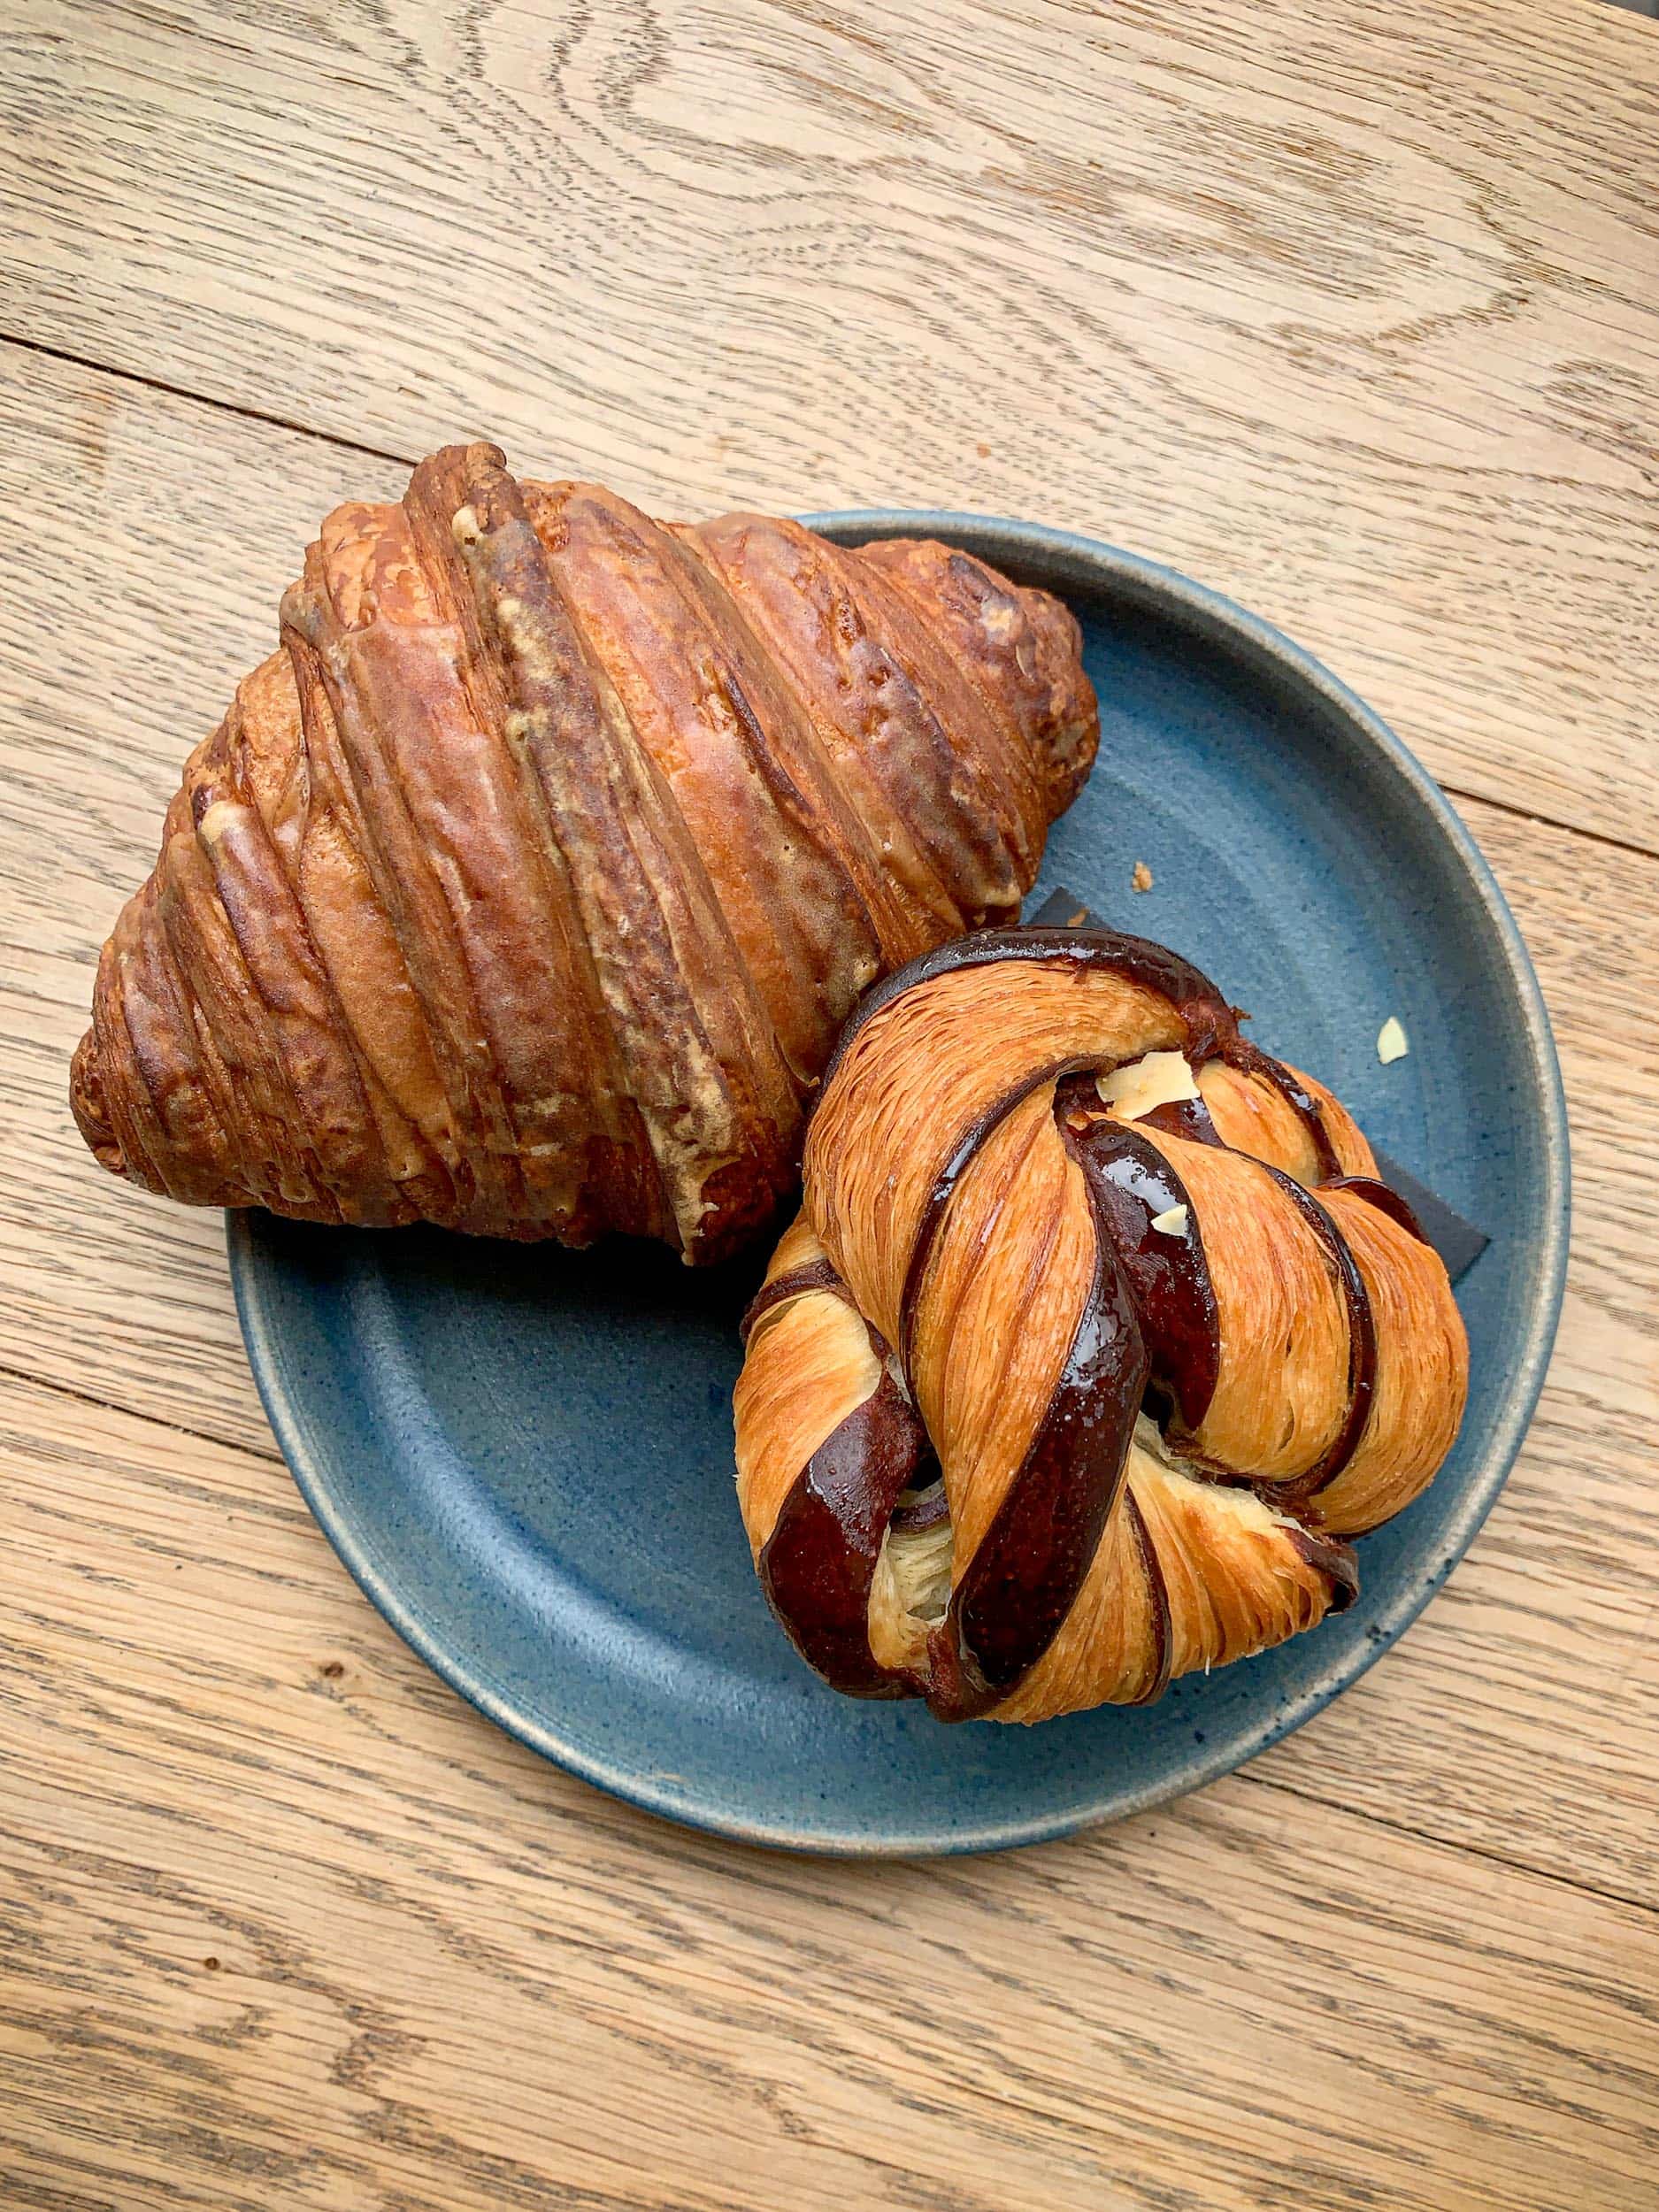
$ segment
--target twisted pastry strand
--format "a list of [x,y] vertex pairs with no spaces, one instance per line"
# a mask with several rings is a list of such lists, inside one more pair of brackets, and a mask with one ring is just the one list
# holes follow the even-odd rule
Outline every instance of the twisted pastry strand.
[[105,1167],[177,1198],[370,1225],[426,1218],[476,1232],[585,1242],[610,1229],[666,1238],[695,1259],[716,1257],[758,1229],[793,1179],[805,1100],[857,995],[877,974],[970,926],[1018,910],[1054,816],[1071,802],[1094,756],[1096,718],[1069,612],[942,545],[897,541],[848,551],[790,522],[735,514],[697,527],[659,525],[598,487],[516,480],[495,447],[473,443],[423,461],[399,505],[345,504],[328,518],[282,605],[281,649],[244,681],[223,725],[190,758],[151,879],[122,914],[100,964],[91,1029],[76,1054],[71,1094],[82,1133]]
[[1455,1437],[1466,1390],[1466,1341],[1444,1271],[1346,1111],[1322,1086],[1258,1050],[1209,979],[1162,948],[1111,932],[991,931],[931,953],[871,993],[841,1038],[808,1135],[805,1202],[746,1321],[748,1355],[736,1400],[740,1502],[768,1597],[805,1656],[838,1687],[863,1696],[924,1695],[941,1718],[1035,1719],[1101,1701],[1145,1702],[1189,1668],[1220,1664],[1309,1628],[1355,1594],[1354,1536],[1398,1512],[1431,1479]]

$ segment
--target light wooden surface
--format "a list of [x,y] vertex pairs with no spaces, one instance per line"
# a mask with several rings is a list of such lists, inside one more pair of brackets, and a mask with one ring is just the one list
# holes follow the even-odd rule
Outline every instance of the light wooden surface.
[[[1594,5],[880,0],[290,7],[264,0],[9,0],[0,31],[0,2203],[56,2212],[443,2212],[573,2206],[667,2212],[837,2203],[956,2212],[1267,2212],[1273,2207],[1637,2212],[1659,2201],[1659,31]],[[276,1461],[234,1334],[218,1220],[148,1202],[99,1175],[75,1141],[63,1092],[100,937],[149,863],[181,757],[273,635],[275,597],[333,500],[396,490],[409,458],[468,432],[500,434],[524,465],[595,473],[666,510],[912,500],[1042,516],[1156,552],[1282,620],[1375,702],[1457,797],[1527,932],[1558,1030],[1574,1125],[1577,1217],[1571,1294],[1550,1384],[1523,1459],[1474,1552],[1403,1646],[1300,1736],[1201,1797],[1106,1833],[995,1862],[892,1869],[790,1863],[680,1833],[608,1802],[502,1739],[426,1673],[354,1592]]]

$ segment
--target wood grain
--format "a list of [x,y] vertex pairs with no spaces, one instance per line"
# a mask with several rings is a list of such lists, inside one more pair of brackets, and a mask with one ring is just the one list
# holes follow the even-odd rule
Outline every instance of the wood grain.
[[1659,849],[1659,756],[1650,741],[1656,667],[1659,210],[1653,150],[1659,32],[1615,10],[1525,0],[1413,0],[1382,12],[1358,0],[1138,0],[1100,10],[1065,0],[621,0],[602,8],[415,0],[305,11],[249,0],[10,0],[0,122],[0,330],[410,458],[457,434],[500,434],[523,463],[599,475],[649,505],[955,504],[1075,525],[1165,557],[1283,622],[1399,723],[1450,787]]
[[[1646,2212],[1659,2165],[1659,1671],[1651,1463],[1659,1416],[1659,808],[1655,745],[1659,220],[1651,184],[1659,35],[1589,5],[1120,0],[840,0],[273,7],[243,0],[12,0],[0,24],[0,2203],[38,2212],[467,2212],[474,2205],[706,2212],[830,2201],[927,2212]],[[74,1139],[63,1088],[104,931],[149,864],[181,757],[273,639],[276,598],[322,512],[346,493],[395,494],[406,457],[468,429],[504,434],[524,464],[589,470],[666,509],[905,499],[1044,515],[1155,550],[1276,615],[1359,686],[1453,787],[1517,910],[1552,1005],[1574,1125],[1577,1219],[1569,1302],[1550,1383],[1524,1456],[1476,1549],[1404,1644],[1314,1725],[1200,1799],[1105,1834],[997,1862],[882,1869],[795,1863],[679,1833],[604,1801],[495,1733],[418,1665],[355,1593],[277,1465],[234,1329],[218,1218],[154,1203],[100,1176]]]
[[[193,403],[12,349],[0,358],[0,588],[20,616],[1,676],[16,716],[0,757],[12,805],[0,867],[27,932],[0,955],[0,1064],[14,1141],[0,1160],[0,1217],[15,1263],[0,1269],[0,1363],[272,1455],[274,1451],[234,1326],[218,1217],[156,1202],[104,1177],[76,1139],[64,1093],[65,1061],[85,1022],[94,952],[127,891],[147,868],[181,756],[216,717],[239,672],[267,649],[276,597],[300,543],[362,461],[297,434],[234,418],[214,422],[214,466],[201,467],[202,411]],[[1474,1555],[1401,1652],[1319,1722],[1253,1770],[1269,1782],[1555,1873],[1563,1832],[1574,1835],[1572,1878],[1622,1898],[1659,1906],[1650,1793],[1659,1765],[1659,1684],[1647,1663],[1659,1569],[1631,1534],[1643,1521],[1647,1441],[1659,1427],[1659,1366],[1650,1318],[1659,1302],[1659,1205],[1631,1132],[1659,1126],[1659,870],[1643,857],[1469,802],[1465,811],[1517,906],[1552,1006],[1572,1109],[1577,1173],[1575,1248],[1567,1309],[1549,1389],[1506,1497]],[[63,503],[27,526],[41,477],[56,483]],[[395,490],[398,468],[385,465],[373,488]],[[8,483],[4,456],[30,456]]]
[[0,1628],[12,1652],[0,1732],[8,1776],[0,1943],[0,2170],[28,2206],[265,2212],[280,2208],[697,2208],[710,2212],[826,2203],[977,2212],[1376,2206],[1399,2212],[1634,2208],[1659,2154],[1659,1924],[1649,1914],[1233,1780],[1181,1807],[1083,1840],[982,1863],[885,1867],[812,1863],[725,1847],[634,1816],[538,1763],[437,1687],[347,1584],[277,1468],[234,1450],[11,1380],[0,1385]]

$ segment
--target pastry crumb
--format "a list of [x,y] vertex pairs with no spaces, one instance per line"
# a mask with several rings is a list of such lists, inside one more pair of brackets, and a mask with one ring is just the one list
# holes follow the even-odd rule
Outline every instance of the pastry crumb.
[[1379,1059],[1385,1065],[1407,1056],[1409,1048],[1406,1032],[1397,1018],[1390,1016],[1384,1023],[1378,1037],[1376,1048]]
[[1154,886],[1155,879],[1151,871],[1144,861],[1137,859],[1134,864],[1131,879],[1131,889],[1137,893],[1143,893],[1150,890]]
[[1167,1235],[1183,1235],[1188,1225],[1188,1207],[1183,1203],[1178,1204],[1152,1217],[1149,1225],[1153,1230]]

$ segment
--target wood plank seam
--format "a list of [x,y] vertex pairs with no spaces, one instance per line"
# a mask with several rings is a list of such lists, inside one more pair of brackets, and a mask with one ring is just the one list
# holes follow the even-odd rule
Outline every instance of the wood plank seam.
[[[1574,1893],[1592,1895],[1659,1919],[1659,1903],[1612,1885],[1584,1879],[1539,1864],[1537,1861],[1515,1859],[1489,1845],[1461,1837],[1454,1844],[1444,1835],[1390,1816],[1373,1806],[1343,1804],[1343,1808],[1394,1833],[1455,1851],[1507,1869],[1521,1867],[1532,1878],[1554,1883]],[[1252,1762],[1236,1770],[1239,1778],[1297,1800],[1321,1811],[1330,1809],[1331,1799],[1294,1781],[1259,1772]],[[1451,1582],[1442,1585],[1432,1602],[1444,1602],[1448,1590],[1455,1586],[1455,1570]]]
[[275,412],[182,386],[159,376],[102,360],[0,326],[0,343],[50,361],[119,380],[134,387],[297,436],[311,439],[334,449],[412,468],[415,463],[398,452],[353,439],[323,427],[304,424]]
[[211,1442],[227,1442],[227,1448],[245,1452],[250,1458],[281,1466],[287,1463],[273,1436],[267,1449],[247,1439],[232,1444],[209,1429],[201,1428],[127,1404],[114,1398],[76,1388],[58,1378],[0,1361],[0,1378],[51,1390],[56,1395],[100,1410],[138,1418],[170,1432]]
[[1601,829],[1571,824],[1536,811],[1523,805],[1463,788],[1450,782],[1439,782],[1436,787],[1449,799],[1465,801],[1549,831],[1558,831],[1606,850],[1625,854],[1643,862],[1659,864],[1659,846],[1651,847],[1611,834]]

